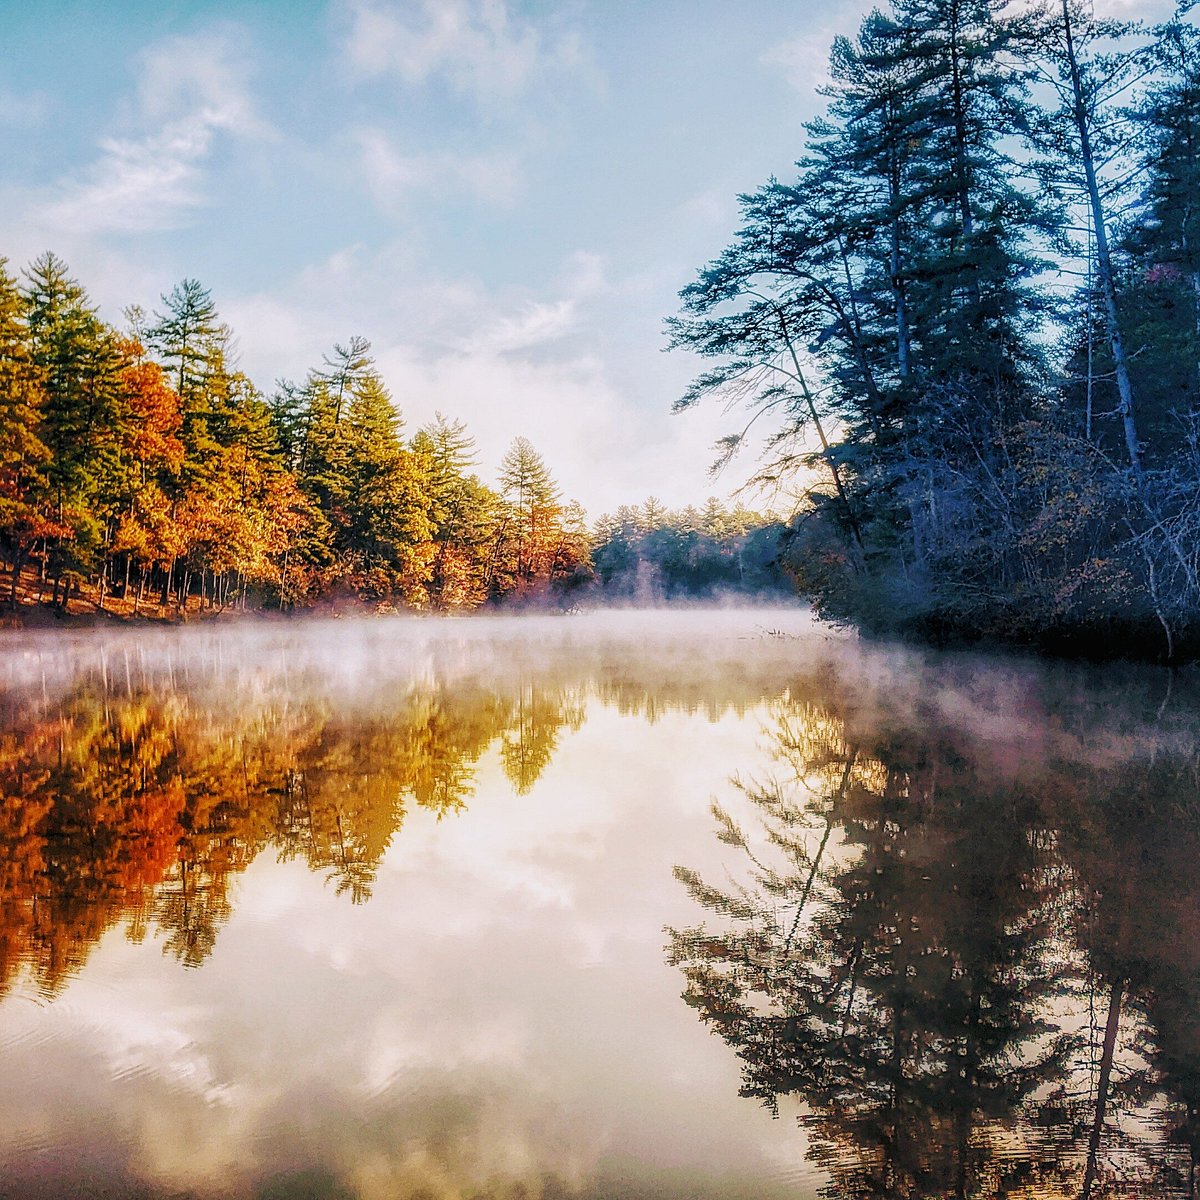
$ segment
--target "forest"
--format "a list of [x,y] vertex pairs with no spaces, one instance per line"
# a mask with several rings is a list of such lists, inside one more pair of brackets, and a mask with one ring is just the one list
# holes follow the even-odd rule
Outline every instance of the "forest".
[[80,609],[132,617],[260,608],[294,611],[342,601],[382,609],[463,610],[496,603],[573,605],[585,597],[640,603],[786,587],[779,561],[781,523],[713,499],[702,509],[668,510],[654,498],[602,518],[593,529],[579,504],[566,502],[547,464],[527,438],[517,437],[502,459],[496,488],[475,474],[476,447],[464,424],[441,416],[409,436],[363,337],[336,345],[301,383],[282,381],[266,396],[236,366],[231,329],[221,321],[209,291],[188,278],[162,298],[162,311],[126,310],[124,330],[108,325],[63,261],[47,252],[16,277],[0,259],[0,550],[9,574],[4,598],[13,611]]
[[714,395],[747,408],[746,424],[720,447],[729,458],[761,428],[759,481],[804,489],[804,509],[792,526],[790,559],[823,614],[875,629],[949,640],[978,637],[1078,652],[1134,653],[1173,661],[1200,649],[1200,37],[1185,5],[1159,27],[1101,18],[1077,0],[1008,6],[991,0],[895,0],[832,45],[822,116],[811,122],[796,173],[741,197],[742,228],[682,293],[682,311],[669,322],[673,345],[710,360],[676,405],[684,409]]

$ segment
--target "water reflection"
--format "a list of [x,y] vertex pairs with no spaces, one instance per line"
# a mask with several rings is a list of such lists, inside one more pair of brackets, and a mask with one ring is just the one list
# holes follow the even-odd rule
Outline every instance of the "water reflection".
[[788,669],[752,614],[668,619],[652,633],[644,619],[414,622],[187,631],[135,638],[16,640],[0,646],[3,999],[0,1006],[0,1191],[5,1200],[91,1196],[506,1198],[780,1200],[795,1193],[784,1169],[795,1157],[790,1134],[735,1098],[724,1056],[678,1007],[673,973],[661,963],[661,924],[682,909],[668,868],[679,852],[704,858],[703,795],[753,743],[762,699],[783,694]]
[[792,698],[773,705],[771,771],[740,783],[744,818],[716,806],[717,836],[743,860],[732,885],[715,886],[686,866],[676,872],[707,919],[671,933],[670,959],[687,977],[686,1000],[742,1060],[742,1093],[772,1107],[789,1094],[803,1101],[810,1160],[824,1171],[830,1197],[1197,1195],[1200,1118],[1200,761],[1195,703],[1178,693],[1163,700],[1162,678],[1071,674],[1068,681],[974,672],[957,681],[947,663],[916,668],[904,687],[862,670],[805,677]]
[[771,663],[753,620],[741,620],[745,644],[727,643],[717,671],[680,670],[662,687],[662,664],[690,651],[687,632],[657,648],[653,659],[630,659],[631,632],[546,647],[546,629],[533,634],[511,623],[469,627],[460,638],[433,632],[319,628],[294,635],[275,630],[76,642],[11,638],[7,686],[0,691],[0,997],[23,965],[30,967],[44,995],[53,996],[80,968],[103,933],[121,922],[134,942],[154,928],[168,951],[189,967],[206,960],[230,911],[229,884],[268,847],[282,859],[304,861],[356,904],[369,898],[380,860],[413,807],[442,816],[467,808],[480,759],[493,744],[516,796],[527,794],[547,767],[564,733],[581,728],[587,696],[651,721],[671,708],[716,719],[728,710],[742,712],[762,695]]
[[77,670],[47,651],[53,686],[45,687],[45,661],[23,671],[0,696],[0,997],[23,966],[30,968],[43,995],[52,996],[79,970],[105,931],[122,922],[135,942],[153,928],[169,953],[193,968],[207,959],[231,910],[231,882],[268,848],[284,861],[301,860],[354,903],[368,901],[380,861],[413,807],[444,816],[463,810],[473,795],[479,761],[493,746],[514,794],[528,795],[553,757],[563,735],[582,727],[588,697],[652,722],[665,711],[704,712],[710,720],[751,705],[762,696],[771,659],[757,647],[758,669],[681,674],[663,688],[657,663],[628,661],[628,647],[591,647],[591,654],[530,658],[530,646],[515,660],[472,667],[476,646],[437,642],[432,661],[404,640],[360,675],[337,679],[338,650],[284,638],[285,668],[261,666],[262,645],[251,635],[248,653],[232,657],[219,640],[208,652],[170,641],[147,655],[120,643]]
[[580,719],[571,695],[530,685],[514,695],[480,688],[404,696],[368,719],[343,716],[318,699],[264,697],[240,712],[216,719],[182,693],[113,695],[87,680],[49,704],[39,700],[8,703],[0,762],[0,896],[0,988],[27,959],[45,993],[52,994],[82,965],[91,946],[117,921],[125,920],[135,941],[153,924],[174,956],[192,967],[205,960],[229,911],[230,882],[269,845],[284,859],[301,859],[356,903],[368,899],[379,861],[412,804],[446,814],[464,806],[472,791],[475,765],[489,744],[500,739],[504,766],[517,791],[528,790],[551,754],[560,729]]
[[[1153,672],[1069,670],[870,648],[775,618],[733,613],[575,620],[259,627],[143,636],[9,641],[0,654],[0,1196],[396,1197],[723,1200],[848,1197],[1195,1195],[1200,1134],[1200,706],[1184,682]],[[678,999],[680,967],[692,1006],[734,1051],[710,1037]],[[677,928],[664,964],[661,926]]]

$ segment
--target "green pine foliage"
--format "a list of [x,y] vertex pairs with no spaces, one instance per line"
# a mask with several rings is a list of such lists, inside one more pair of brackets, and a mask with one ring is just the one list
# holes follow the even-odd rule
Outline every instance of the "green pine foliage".
[[985,637],[1094,652],[1144,653],[1172,659],[1200,648],[1200,36],[1185,12],[1155,30],[1098,18],[1078,0],[1052,0],[1011,9],[996,0],[894,0],[833,45],[825,113],[811,124],[796,176],[742,196],[742,228],[682,293],[682,312],[668,323],[673,345],[709,360],[677,408],[714,396],[747,404],[751,422],[722,445],[723,459],[739,451],[751,425],[767,430],[759,478],[806,489],[809,500],[793,526],[785,557],[823,613],[873,628],[946,638]]
[[42,370],[36,365],[29,340],[26,308],[15,278],[8,273],[6,260],[0,259],[0,527],[6,532],[14,567],[9,599],[15,604],[19,571],[35,545],[55,532],[46,517],[49,486],[48,468],[50,452],[39,436],[44,395]]

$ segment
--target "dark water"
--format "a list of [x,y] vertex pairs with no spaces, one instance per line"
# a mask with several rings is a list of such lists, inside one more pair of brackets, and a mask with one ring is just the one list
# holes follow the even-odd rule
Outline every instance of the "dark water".
[[0,644],[0,1197],[622,1198],[1194,1196],[1200,1180],[1200,707],[1193,678],[1125,667],[1074,668],[867,647],[811,626],[802,613],[761,611],[255,627],[71,639],[8,634]]

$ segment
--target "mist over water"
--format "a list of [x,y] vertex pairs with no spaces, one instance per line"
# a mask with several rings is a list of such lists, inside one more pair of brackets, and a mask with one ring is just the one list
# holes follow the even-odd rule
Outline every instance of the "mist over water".
[[[184,626],[64,632],[0,631],[0,683],[13,688],[57,683],[100,672],[116,687],[125,671],[150,684],[199,673],[220,676],[223,686],[238,686],[255,677],[279,679],[291,671],[309,677],[308,686],[353,700],[367,690],[419,684],[433,676],[444,682],[468,675],[503,677],[507,673],[534,668],[573,669],[582,676],[605,654],[621,654],[629,664],[654,662],[677,668],[675,675],[706,679],[713,689],[721,685],[706,664],[713,653],[726,665],[740,658],[769,660],[775,654],[755,654],[764,642],[814,633],[813,645],[840,639],[841,635],[814,622],[805,608],[780,608],[607,609],[578,614],[443,617],[323,618]],[[689,661],[690,671],[677,669]]]
[[484,618],[259,623],[171,630],[4,635],[0,656],[0,1196],[752,1197],[1114,1194],[1188,1195],[1200,1146],[1200,885],[1200,706],[1190,677],[1128,667],[1084,668],[866,645],[791,608]]

